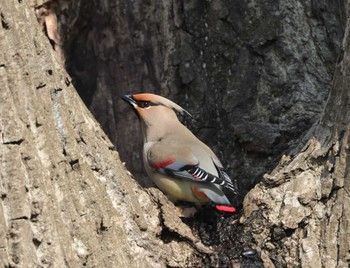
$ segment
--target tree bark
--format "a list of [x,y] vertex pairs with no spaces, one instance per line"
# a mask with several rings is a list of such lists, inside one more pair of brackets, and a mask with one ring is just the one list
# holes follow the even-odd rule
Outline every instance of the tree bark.
[[261,251],[262,257],[266,266],[285,267],[348,267],[350,263],[350,241],[349,186],[349,168],[350,93],[349,89],[350,61],[350,34],[349,5],[348,1],[347,6],[347,22],[343,42],[332,85],[332,89],[325,109],[320,120],[307,138],[308,142],[302,150],[295,155],[285,155],[279,165],[271,174],[264,176],[263,181],[256,186],[246,197],[244,203],[244,211],[247,229],[252,232],[255,240],[255,246]]
[[0,50],[0,144],[0,267],[145,267],[188,266],[198,251],[209,252],[193,235],[191,231],[174,213],[170,213],[174,208],[159,191],[153,190],[148,193],[142,190],[126,170],[113,146],[75,91],[69,76],[57,60],[48,40],[42,32],[32,10],[26,1],[1,1]]
[[[348,175],[349,99],[348,90],[348,24],[331,93],[321,120],[307,134],[299,147],[301,134],[317,121],[325,103],[346,15],[343,1],[261,1],[261,5],[245,1],[118,1],[31,1],[41,22],[37,24],[33,13],[27,2],[6,0],[1,3],[0,48],[2,52],[0,60],[1,83],[0,100],[0,199],[0,265],[7,267],[87,266],[92,267],[158,267],[225,266],[260,267],[259,258],[250,262],[239,254],[248,246],[257,248],[266,266],[345,267],[349,261]],[[128,174],[112,144],[76,94],[73,85],[77,87],[83,98],[144,185],[149,185],[142,177],[139,130],[132,113],[119,103],[120,95],[127,92],[151,91],[171,97],[193,113],[198,123],[189,122],[197,135],[222,154],[225,163],[240,180],[240,188],[246,189],[274,164],[282,152],[286,153],[278,167],[250,192],[245,199],[243,224],[238,224],[233,217],[225,218],[204,210],[185,224],[173,213],[175,207],[156,189],[143,190]],[[188,226],[219,254],[208,255],[211,251],[196,238]],[[63,69],[58,60],[64,61],[73,79]],[[45,31],[51,46],[41,31]],[[307,140],[307,146],[298,151]],[[57,61],[51,48],[56,50]]]
[[[88,1],[61,2],[63,7],[59,11],[61,37],[68,71],[74,78],[78,91],[117,147],[122,157],[139,182],[145,186],[150,186],[142,172],[140,131],[134,117],[120,101],[120,96],[128,92],[151,91],[173,99],[193,114],[197,122],[186,122],[194,132],[218,154],[230,174],[236,181],[243,196],[264,174],[274,168],[283,154],[291,157],[299,152],[308,140],[322,113],[326,104],[345,25],[345,1],[340,0],[310,1],[235,1],[217,0],[211,1],[193,0],[187,1],[175,0],[171,1]],[[208,245],[220,245],[220,259],[240,259],[234,248],[244,248],[250,237],[244,239],[240,246],[235,243],[242,238],[235,235],[240,229],[231,228],[231,221],[226,219],[217,222],[208,220],[211,216],[198,217],[193,227]],[[258,232],[267,233],[267,240],[282,239],[283,234],[288,237],[303,213],[313,213],[309,210],[292,213],[287,209],[282,212],[291,219],[284,229],[279,224],[273,234],[267,224],[266,229],[258,228]],[[279,242],[270,242],[263,252],[269,252],[276,248],[276,258],[283,255],[274,244]],[[294,183],[287,192],[280,190],[280,195],[290,197],[290,202],[294,202]],[[254,201],[262,192],[256,192],[246,199]],[[312,181],[299,179],[307,189]],[[259,215],[263,227],[264,214]],[[268,208],[277,211],[272,203]],[[289,157],[282,158],[289,163]],[[278,238],[269,238],[272,234]],[[288,177],[294,176],[295,170]],[[294,248],[294,241],[289,247]],[[270,181],[266,175],[264,180]]]
[[325,105],[343,32],[345,20],[343,0],[305,1],[288,0],[284,1],[234,1],[222,0],[204,1],[200,0],[130,1],[59,1],[58,13],[59,30],[67,68],[79,93],[119,151],[122,158],[140,183],[149,187],[149,180],[145,179],[140,156],[142,139],[136,118],[120,100],[121,95],[131,92],[153,92],[171,98],[190,112],[196,120],[185,120],[192,131],[218,154],[231,177],[235,179],[242,195],[275,166],[283,153],[288,153],[299,143],[300,139],[317,120]]

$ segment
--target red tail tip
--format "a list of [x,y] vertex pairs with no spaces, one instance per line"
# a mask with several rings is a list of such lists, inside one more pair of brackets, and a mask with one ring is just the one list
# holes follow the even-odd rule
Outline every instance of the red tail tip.
[[233,207],[220,205],[216,205],[216,209],[219,211],[229,212],[231,213],[236,212],[236,209]]

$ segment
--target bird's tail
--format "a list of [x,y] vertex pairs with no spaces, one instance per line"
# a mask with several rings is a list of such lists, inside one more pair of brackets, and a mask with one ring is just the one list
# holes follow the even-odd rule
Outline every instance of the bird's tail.
[[193,191],[196,195],[205,196],[213,203],[215,204],[215,208],[219,211],[228,212],[235,212],[236,210],[231,204],[230,202],[225,195],[218,188],[210,187],[211,188],[205,187],[193,187]]

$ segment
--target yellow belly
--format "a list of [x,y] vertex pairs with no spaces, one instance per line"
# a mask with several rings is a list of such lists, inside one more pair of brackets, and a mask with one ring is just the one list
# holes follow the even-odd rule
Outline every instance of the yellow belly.
[[160,189],[162,191],[166,194],[175,199],[185,201],[199,203],[207,203],[209,199],[204,199],[198,196],[193,193],[192,187],[199,187],[203,185],[203,184],[195,182],[183,180],[175,178],[169,177],[166,175],[157,173],[153,173],[151,177],[154,182]]

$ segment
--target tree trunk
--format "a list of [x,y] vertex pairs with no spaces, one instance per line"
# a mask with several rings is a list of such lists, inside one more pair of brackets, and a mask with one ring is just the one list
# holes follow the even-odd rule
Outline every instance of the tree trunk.
[[[230,1],[222,0],[204,1],[200,0],[146,1],[78,1],[60,2],[59,15],[61,38],[67,69],[72,76],[79,92],[118,149],[122,158],[142,185],[149,186],[142,171],[140,131],[135,117],[120,101],[120,96],[128,92],[151,91],[171,98],[195,115],[196,122],[186,122],[195,133],[217,153],[238,185],[243,196],[264,174],[274,168],[283,154],[291,156],[300,150],[311,134],[310,128],[318,122],[326,104],[344,29],[346,15],[345,0],[305,1]],[[232,219],[222,219],[203,213],[190,223],[206,244],[218,246],[222,265],[228,265],[232,259],[240,259],[239,251],[251,242],[249,236],[239,236],[241,226],[231,227]],[[283,255],[277,244],[283,244],[282,236],[290,237],[295,229],[300,211],[292,213],[287,209],[282,212],[293,221],[284,227],[278,225],[270,231],[269,224],[264,229],[264,214],[259,207],[255,228],[266,236],[267,246],[262,253],[273,252],[278,260]],[[295,183],[308,186],[313,181],[298,179],[287,192],[280,189],[280,195],[294,202]],[[264,196],[259,190],[245,200],[254,200],[261,195],[264,200],[271,190],[266,190]],[[278,209],[271,203],[272,212]],[[294,242],[288,246],[294,251]],[[289,164],[289,157],[283,159]],[[267,175],[263,181],[270,181]],[[305,209],[306,214],[313,212]],[[279,214],[274,214],[278,221]]]
[[295,155],[284,156],[278,167],[251,191],[246,197],[244,203],[245,222],[248,230],[253,233],[255,247],[261,251],[262,257],[266,266],[287,267],[350,267],[350,208],[349,157],[350,127],[350,38],[349,2],[347,4],[347,22],[340,56],[336,68],[331,92],[325,109],[319,122],[307,138],[309,140],[303,149]]
[[70,78],[56,59],[47,39],[41,31],[32,10],[26,1],[16,1],[6,0],[1,2],[0,49],[2,51],[0,61],[0,163],[0,267],[141,267],[190,266],[198,250],[207,251],[193,236],[189,228],[171,212],[174,208],[159,191],[153,190],[147,193],[128,174],[112,144],[80,99],[72,85]]
[[[203,267],[239,265],[243,267],[261,267],[259,258],[240,256],[249,245],[259,250],[265,266],[345,267],[349,261],[348,216],[346,207],[349,189],[347,165],[349,112],[347,86],[348,67],[348,27],[332,90],[321,121],[301,140],[302,134],[318,120],[325,104],[346,16],[343,1],[262,1],[258,2],[214,0],[168,1],[31,1],[41,23],[36,23],[34,13],[25,1],[1,1],[0,58],[1,85],[0,98],[0,199],[0,265],[7,267],[81,267]],[[133,114],[119,102],[122,93],[148,91],[171,97],[191,112],[198,121],[189,123],[194,131],[219,154],[244,192],[285,153],[279,166],[245,197],[243,224],[238,224],[233,217],[222,217],[202,209],[194,219],[185,220],[188,227],[173,212],[175,207],[156,189],[143,190],[128,174],[112,144],[76,94],[73,84],[77,89],[143,185],[150,185],[142,176],[139,129]],[[194,237],[188,225],[208,245],[212,246],[211,251]],[[62,69],[58,61],[63,61],[73,79]],[[296,145],[309,141],[301,152]],[[45,38],[41,31],[45,32],[51,44]]]
[[153,92],[171,98],[185,108],[194,116],[195,120],[186,122],[195,133],[217,153],[243,194],[251,188],[264,174],[275,166],[283,153],[287,153],[297,145],[301,136],[317,121],[326,101],[343,32],[344,21],[344,0],[304,1],[287,0],[283,1],[233,1],[221,0],[205,1],[199,0],[131,1],[127,0],[115,1],[71,1],[59,0],[58,5],[58,18],[60,38],[68,72],[72,75],[74,84],[85,102],[103,128],[138,181],[145,186],[149,186],[149,180],[145,179],[140,156],[142,138],[136,118],[120,100],[121,95],[131,92]]

